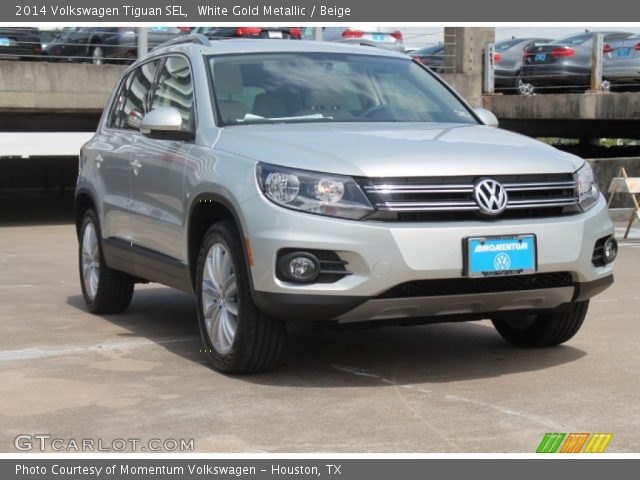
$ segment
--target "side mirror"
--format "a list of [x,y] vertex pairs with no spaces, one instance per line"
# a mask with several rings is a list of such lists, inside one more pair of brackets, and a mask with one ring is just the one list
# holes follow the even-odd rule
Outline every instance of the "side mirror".
[[170,140],[187,140],[193,138],[193,133],[182,130],[183,119],[179,111],[173,107],[160,107],[152,110],[143,117],[140,126],[140,132],[145,135],[154,138]]
[[498,127],[499,123],[497,117],[490,111],[486,109],[482,108],[475,108],[474,111],[481,121],[485,125],[493,127]]

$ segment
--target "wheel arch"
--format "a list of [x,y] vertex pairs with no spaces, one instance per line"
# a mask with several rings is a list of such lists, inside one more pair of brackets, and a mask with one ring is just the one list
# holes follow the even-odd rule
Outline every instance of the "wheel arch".
[[251,258],[248,243],[240,217],[232,203],[227,198],[215,193],[201,193],[195,197],[191,204],[189,211],[187,229],[187,258],[189,274],[193,289],[195,292],[196,283],[197,261],[201,243],[208,229],[216,222],[222,220],[230,220],[234,222],[242,241],[242,246],[252,297],[253,295],[253,283],[251,273]]
[[96,216],[98,214],[96,206],[97,205],[92,195],[88,191],[84,190],[79,190],[76,194],[74,202],[74,221],[78,238],[80,235],[80,231],[81,223],[85,213],[89,210],[93,208],[96,212]]

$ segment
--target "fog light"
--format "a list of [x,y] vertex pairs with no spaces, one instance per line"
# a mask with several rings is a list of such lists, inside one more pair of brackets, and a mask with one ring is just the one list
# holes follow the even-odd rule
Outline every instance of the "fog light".
[[604,259],[606,263],[612,263],[616,259],[618,251],[618,244],[614,237],[609,237],[605,242],[603,247],[603,251]]
[[313,255],[306,252],[293,252],[282,256],[278,262],[278,268],[281,275],[288,280],[296,282],[310,282],[316,279],[320,273],[320,267],[319,260]]

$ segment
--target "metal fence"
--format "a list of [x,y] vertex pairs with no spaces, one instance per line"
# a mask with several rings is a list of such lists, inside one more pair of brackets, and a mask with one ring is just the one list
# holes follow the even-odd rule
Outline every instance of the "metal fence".
[[[154,47],[179,35],[187,33],[187,29],[170,27],[156,27],[148,28],[126,27],[105,28],[95,27],[71,27],[55,30],[42,30],[24,27],[0,27],[0,60],[48,61],[53,62],[87,62],[97,64],[109,62],[120,63],[132,62],[142,53],[146,53],[148,47]],[[148,45],[147,40],[151,34],[155,42]]]
[[437,73],[455,73],[455,67],[457,36],[454,31],[442,28],[419,29],[410,27],[403,29],[404,37],[404,42],[407,53],[426,66]]

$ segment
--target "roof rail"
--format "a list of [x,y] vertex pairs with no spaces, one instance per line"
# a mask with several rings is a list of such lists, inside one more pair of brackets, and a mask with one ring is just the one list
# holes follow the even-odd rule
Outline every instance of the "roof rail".
[[191,34],[187,35],[181,36],[163,43],[155,48],[157,49],[165,47],[170,46],[189,43],[194,43],[206,46],[212,46],[209,40],[204,34]]

